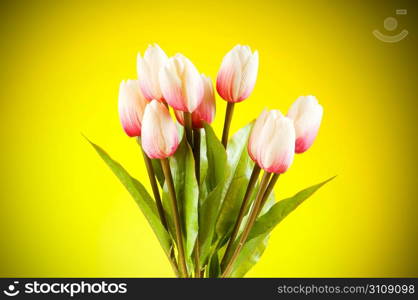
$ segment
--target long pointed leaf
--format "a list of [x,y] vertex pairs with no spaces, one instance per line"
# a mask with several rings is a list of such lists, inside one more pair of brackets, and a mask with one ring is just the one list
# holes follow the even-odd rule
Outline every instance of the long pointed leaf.
[[251,123],[241,129],[230,139],[227,152],[228,158],[228,165],[231,172],[229,177],[226,181],[226,192],[218,217],[216,225],[216,232],[218,239],[223,239],[226,235],[230,234],[237,218],[248,183],[254,164],[248,154],[247,147],[248,138],[253,124]]
[[125,187],[134,199],[156,235],[164,251],[169,255],[170,247],[171,244],[169,235],[161,223],[155,203],[142,184],[130,175],[119,163],[114,160],[100,147],[87,139],[101,157]]
[[205,125],[207,158],[208,162],[208,168],[206,178],[206,184],[208,195],[201,203],[199,214],[199,230],[200,250],[201,256],[200,260],[201,264],[206,263],[211,247],[215,229],[215,223],[219,210],[224,189],[224,183],[225,177],[228,172],[226,151],[212,129],[209,125]]
[[199,225],[198,222],[198,207],[199,193],[198,184],[195,175],[195,164],[192,151],[187,143],[187,151],[185,163],[185,173],[184,200],[183,211],[185,219],[186,235],[186,254],[189,258],[192,254],[198,232]]
[[[326,183],[333,179],[333,177],[319,184],[310,187],[301,191],[294,196],[278,202],[272,206],[274,202],[274,198],[270,197],[262,211],[260,216],[257,220],[246,242],[233,266],[231,277],[243,277],[260,259],[267,245],[270,233],[274,228],[278,224],[291,212],[299,206],[304,201],[312,195],[316,191]],[[270,209],[267,208],[271,205]]]
[[237,260],[234,264],[232,273],[231,273],[230,277],[242,277],[259,261],[267,246],[269,238],[269,234],[263,234],[265,235],[260,235],[248,242],[243,248],[238,256]]
[[227,155],[223,146],[220,142],[210,125],[205,124],[206,150],[207,159],[208,165],[206,179],[208,190],[210,192],[216,188],[220,183],[223,183],[227,171],[225,167],[226,163]]
[[325,184],[335,178],[335,176],[323,182],[310,187],[303,190],[299,192],[292,197],[282,200],[273,205],[268,212],[266,212],[263,216],[259,217],[251,231],[248,238],[248,241],[260,235],[270,232],[278,224],[290,213]]

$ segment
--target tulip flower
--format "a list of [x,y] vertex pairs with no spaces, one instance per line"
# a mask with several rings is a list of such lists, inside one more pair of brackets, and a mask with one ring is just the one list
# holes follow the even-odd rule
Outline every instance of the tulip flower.
[[[202,101],[198,107],[193,111],[191,115],[192,121],[192,125],[194,129],[203,128],[204,122],[209,123],[213,121],[215,114],[216,109],[214,91],[213,85],[210,78],[202,74],[201,76],[204,88],[204,92],[203,96]],[[184,119],[183,112],[175,110],[175,114],[178,121],[180,123],[184,126]]]
[[217,79],[217,90],[220,96],[226,101],[235,103],[245,100],[251,93],[254,87],[257,78],[259,59],[257,50],[253,54],[249,46],[244,46],[238,45],[225,55],[220,68]]
[[159,73],[161,69],[165,64],[167,62],[168,58],[164,51],[156,44],[152,45],[149,45],[143,57],[138,52],[137,63],[137,71],[141,90],[143,94],[148,101],[155,99],[161,102],[164,102],[163,96],[160,88],[159,77]]
[[294,102],[288,112],[287,116],[293,120],[296,134],[295,151],[297,153],[302,153],[309,149],[313,143],[317,135],[320,125],[322,119],[323,111],[322,107],[314,96],[301,96]]
[[280,111],[276,110],[272,110],[270,111],[264,110],[256,121],[252,130],[248,144],[248,148],[249,154],[253,161],[257,163],[259,167],[265,170],[266,172],[280,174],[286,172],[293,161],[295,145],[295,130],[291,119],[282,115]]
[[161,91],[167,103],[176,110],[178,110],[191,113],[198,107],[202,100],[203,92],[203,84],[199,73],[196,68],[190,60],[181,54],[177,54],[169,60],[161,70],[159,75]]
[[144,110],[147,102],[140,90],[138,80],[129,80],[121,82],[119,90],[119,94],[118,105],[120,120],[125,131],[128,136],[133,137],[137,136],[141,136],[141,123],[143,115]]
[[216,87],[219,94],[224,100],[228,101],[225,117],[224,126],[222,136],[222,143],[226,149],[227,146],[229,131],[235,103],[245,100],[251,93],[254,87],[256,81],[258,70],[258,53],[256,50],[253,54],[249,46],[245,46],[237,45],[224,56],[218,75]]
[[164,159],[174,154],[179,144],[178,132],[175,124],[170,115],[168,110],[165,105],[153,99],[145,108],[142,123],[142,145],[143,149],[150,159]]

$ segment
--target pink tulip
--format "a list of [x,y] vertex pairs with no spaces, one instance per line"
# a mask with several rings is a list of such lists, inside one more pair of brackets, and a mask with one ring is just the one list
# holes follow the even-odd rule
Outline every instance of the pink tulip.
[[220,96],[226,101],[236,103],[244,100],[249,97],[254,88],[257,76],[259,60],[258,51],[252,53],[249,46],[236,45],[231,51],[227,53],[223,59],[217,79],[217,90]]
[[202,100],[203,92],[203,84],[199,73],[191,61],[181,54],[178,54],[169,59],[165,66],[161,69],[159,79],[160,77],[160,85],[162,93],[167,103],[176,110],[187,112],[193,112],[198,107]]
[[152,159],[164,159],[174,154],[179,144],[178,132],[175,123],[172,119],[166,106],[156,100],[153,100],[146,106],[142,122],[142,147],[146,154]]
[[292,120],[282,115],[280,111],[276,110],[272,110],[270,111],[264,110],[256,121],[252,130],[248,144],[248,151],[251,158],[255,162],[263,169],[267,172],[276,173],[285,173],[293,161],[295,144],[295,131]]
[[127,135],[131,137],[137,136],[141,136],[141,123],[143,115],[144,110],[147,102],[140,90],[138,80],[129,80],[121,82],[119,90],[118,109],[121,123]]
[[[203,128],[204,122],[209,123],[213,121],[215,115],[216,107],[215,102],[214,89],[210,78],[202,74],[201,76],[204,88],[204,93],[202,101],[198,107],[192,112],[192,124],[193,128]],[[175,114],[177,119],[179,123],[184,124],[183,112],[175,110]]]
[[309,149],[313,143],[317,135],[320,125],[322,119],[323,111],[322,107],[314,96],[301,96],[293,103],[287,114],[289,118],[293,119],[296,133],[296,137],[295,148],[296,153],[302,153]]
[[141,90],[143,94],[148,101],[155,99],[161,102],[164,102],[163,96],[160,88],[159,77],[159,73],[161,69],[165,64],[167,62],[168,58],[164,51],[156,44],[152,45],[149,45],[143,57],[138,52],[137,63],[137,71]]

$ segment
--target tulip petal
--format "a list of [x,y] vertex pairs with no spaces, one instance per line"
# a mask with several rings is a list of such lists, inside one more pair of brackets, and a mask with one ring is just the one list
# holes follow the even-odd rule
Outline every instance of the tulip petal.
[[191,62],[186,58],[183,76],[183,81],[184,87],[183,85],[184,96],[186,104],[187,110],[192,113],[200,104],[202,100],[203,92],[203,86],[201,77],[197,70]]
[[258,151],[259,139],[261,136],[262,129],[266,120],[268,113],[267,109],[264,109],[260,115],[257,119],[252,130],[249,140],[248,145],[248,151],[251,158],[254,162],[257,162],[257,155]]
[[312,145],[318,133],[322,118],[323,113],[323,109],[314,96],[302,96],[297,99],[292,105],[288,112],[288,116],[294,120],[294,124],[296,132],[296,147],[295,149],[296,153],[302,153],[309,149]]
[[275,133],[270,142],[271,147],[267,147],[261,157],[261,163],[263,164],[263,168],[268,172],[277,173],[285,173],[293,161],[295,145],[295,134],[292,120],[284,117],[276,124],[275,129]]
[[165,105],[154,100],[146,106],[143,119],[142,128],[142,146],[145,152],[150,158],[159,159],[166,158],[174,154],[179,144],[177,128],[169,113],[169,112]]
[[293,161],[295,144],[295,130],[291,119],[283,116],[279,110],[272,110],[270,111],[264,110],[256,121],[251,134],[248,144],[248,151],[251,158],[263,169],[268,172],[277,173],[282,173],[286,171]]
[[161,69],[165,64],[168,58],[164,51],[156,44],[152,45],[149,45],[143,57],[139,54],[137,60],[137,67],[138,77],[140,81],[140,85],[142,92],[147,100],[150,101],[153,99],[160,101],[164,101],[161,90],[159,80],[159,73]]
[[160,84],[163,95],[169,105],[173,107],[174,109],[183,111],[187,109],[183,101],[182,82],[180,77],[178,73],[177,74],[177,69],[174,61],[170,61],[160,72]]
[[258,72],[259,60],[258,55],[258,51],[255,51],[254,53],[249,59],[244,68],[242,76],[242,79],[240,87],[240,95],[239,100],[241,101],[245,99],[250,95],[254,88],[256,81]]
[[203,128],[205,122],[210,124],[213,120],[215,115],[216,109],[216,105],[213,85],[211,79],[202,74],[201,77],[203,88],[203,95],[202,100],[198,107],[193,111],[192,116],[192,123],[194,128]]
[[223,99],[231,102],[235,102],[234,94],[239,90],[240,75],[241,69],[241,63],[237,54],[231,51],[225,57],[222,63],[221,68],[218,74],[217,83],[217,90],[219,94]]
[[118,108],[119,112],[120,120],[125,131],[128,136],[132,137],[141,135],[141,122],[144,110],[147,102],[140,90],[139,86],[139,82],[136,80],[129,80],[125,81],[122,81],[120,85],[119,91]]
[[181,54],[178,54],[171,58],[170,59],[160,73],[160,84],[163,95],[169,105],[173,107],[176,110],[189,112],[193,112],[202,101],[203,91],[203,85],[199,74],[192,62]]
[[246,46],[237,45],[224,56],[217,78],[217,90],[220,96],[225,100],[229,102],[239,102],[247,99],[254,87],[258,70],[258,53],[256,50],[253,55],[250,48]]

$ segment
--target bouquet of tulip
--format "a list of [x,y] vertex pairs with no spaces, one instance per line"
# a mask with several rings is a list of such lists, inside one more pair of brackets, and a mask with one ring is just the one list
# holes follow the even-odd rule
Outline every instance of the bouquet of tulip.
[[[138,80],[121,81],[119,92],[119,112],[122,125],[127,135],[136,138],[144,158],[153,196],[117,162],[98,146],[91,143],[136,201],[155,233],[177,277],[242,277],[259,259],[266,247],[271,230],[301,203],[332,178],[303,190],[291,197],[277,202],[274,197],[273,189],[281,174],[285,173],[292,163],[295,153],[302,153],[309,149],[317,134],[323,114],[323,108],[313,96],[299,97],[285,116],[278,110],[264,110],[257,119],[238,131],[229,139],[229,131],[235,105],[249,97],[255,85],[258,69],[258,51],[252,52],[248,46],[236,46],[224,57],[217,78],[216,89],[221,98],[227,101],[227,105],[222,136],[220,141],[210,125],[215,116],[215,94],[211,79],[198,71],[191,61],[181,54],[169,58],[159,46],[153,45],[146,50],[144,57],[139,54],[137,64]],[[170,116],[170,109],[174,114],[177,122]]]

